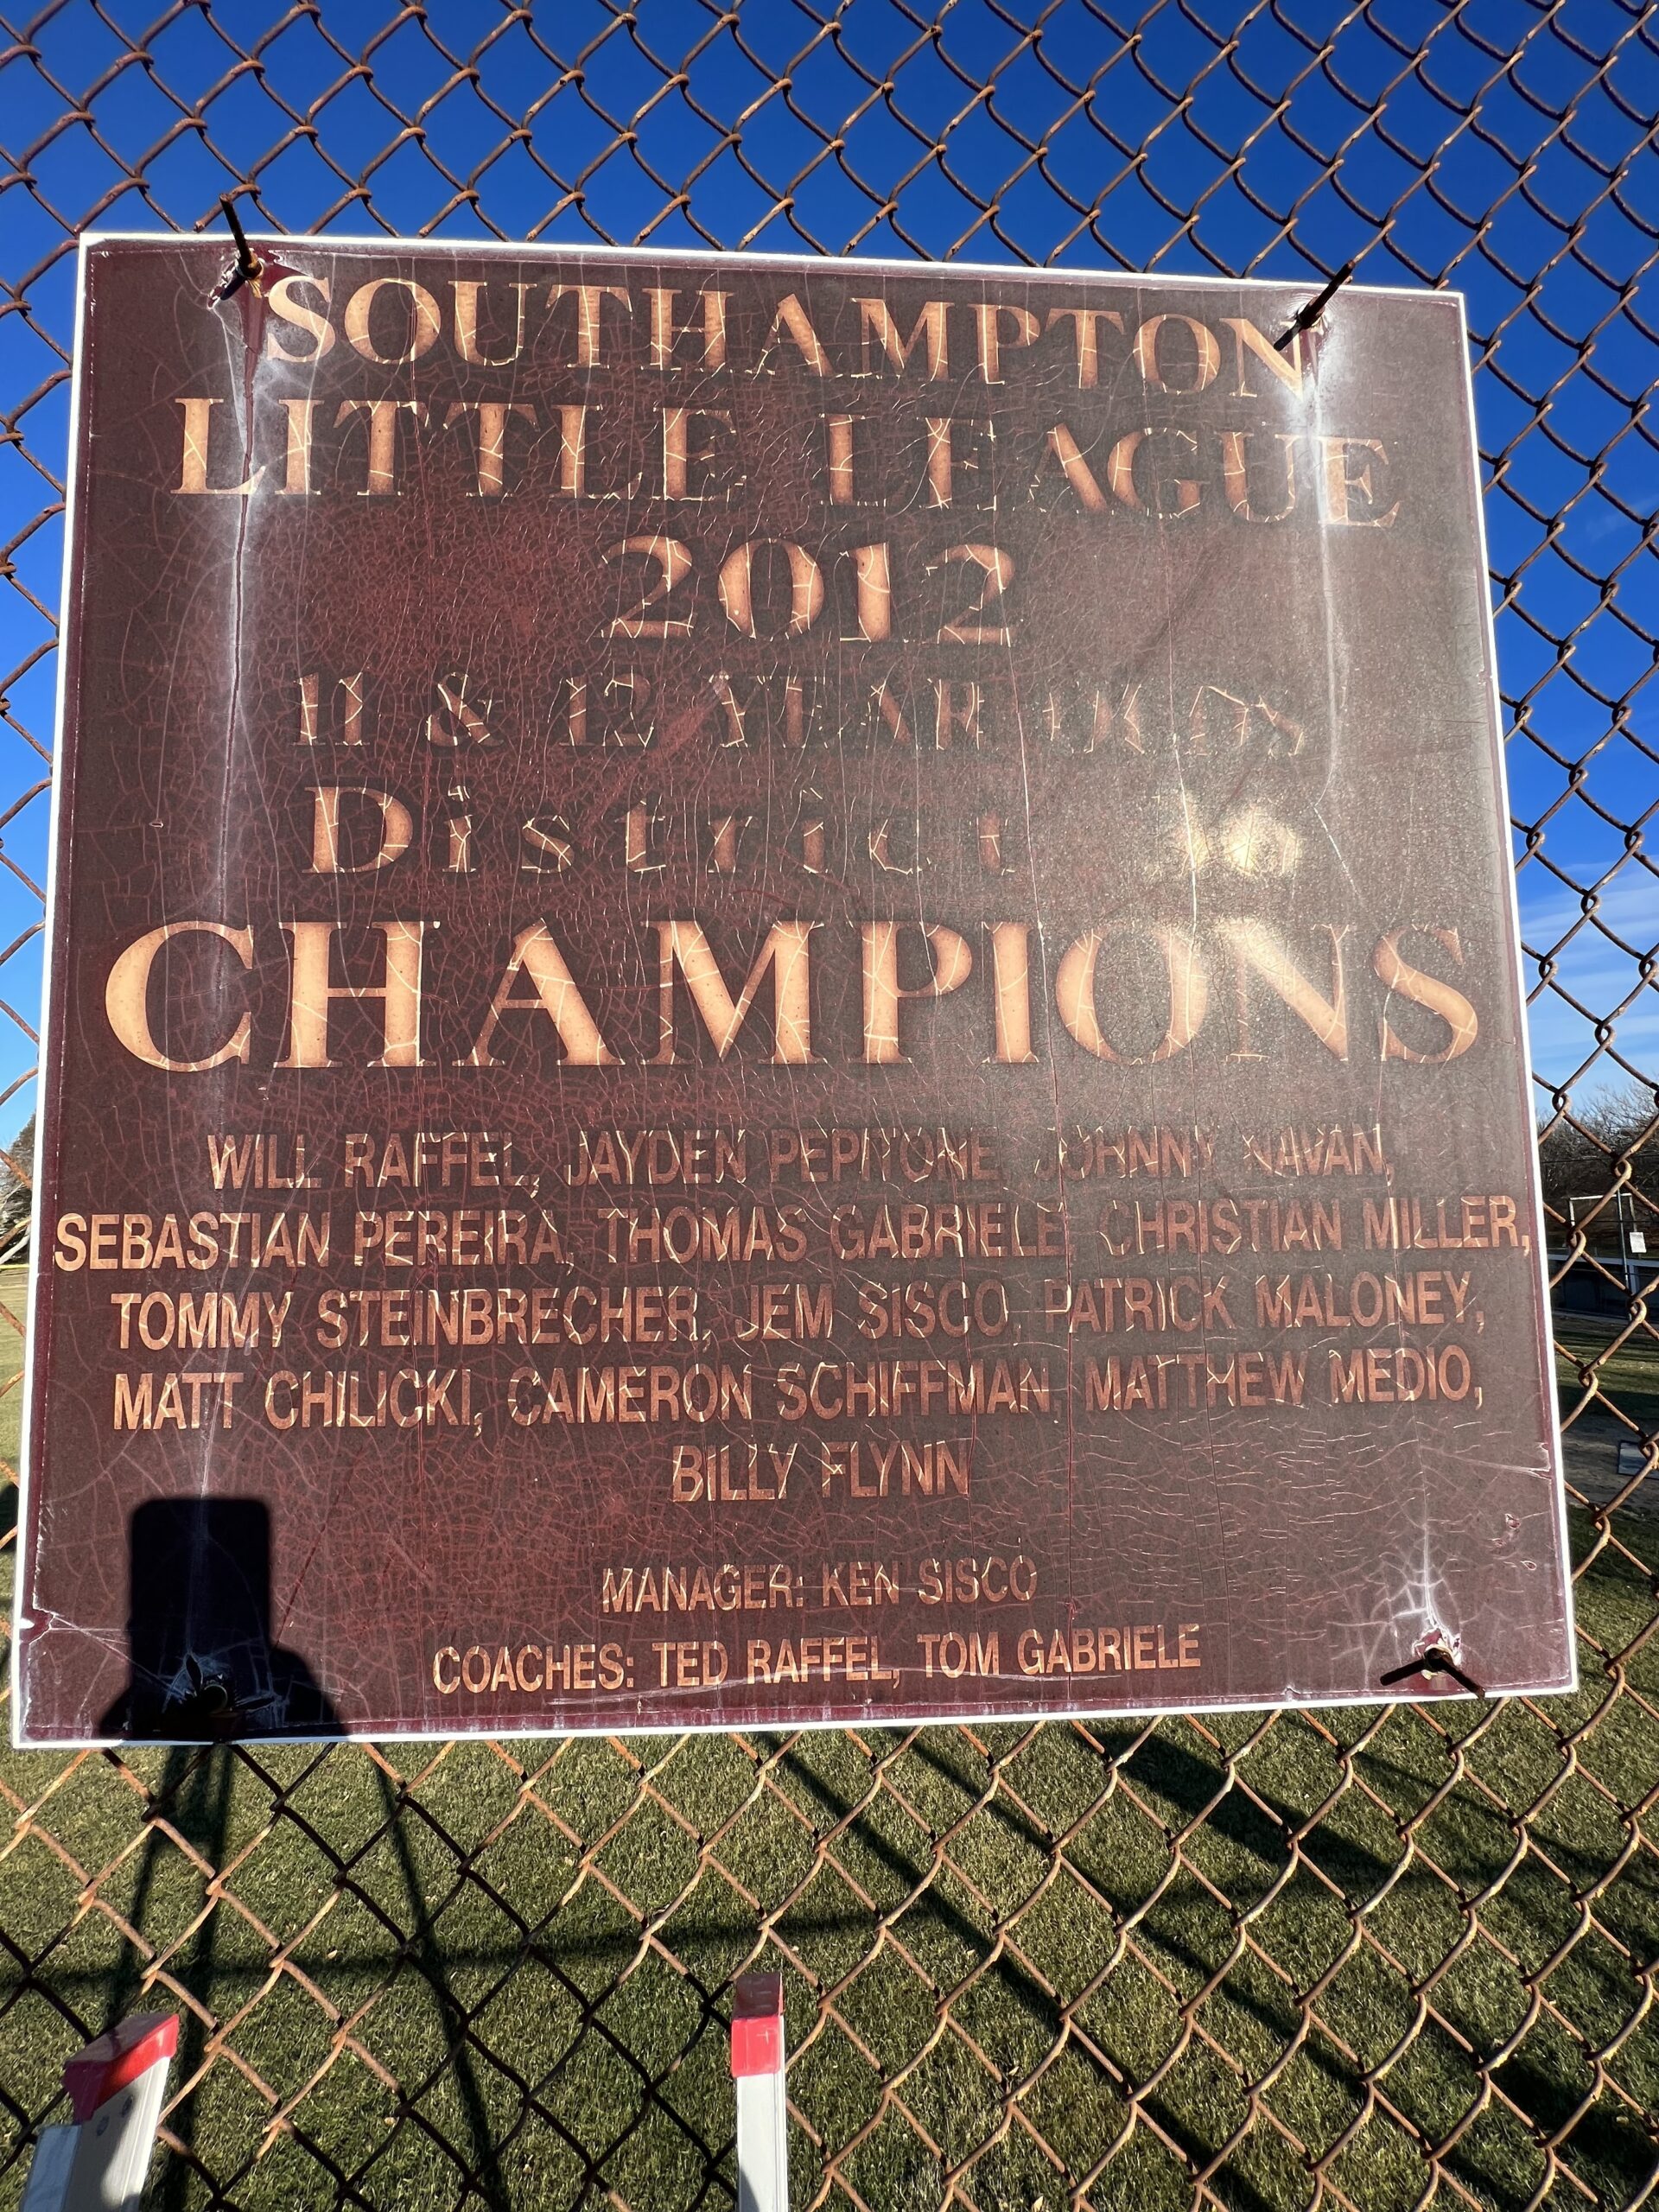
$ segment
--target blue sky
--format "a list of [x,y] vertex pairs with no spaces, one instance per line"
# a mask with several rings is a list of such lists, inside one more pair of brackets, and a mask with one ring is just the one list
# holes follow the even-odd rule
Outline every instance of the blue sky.
[[[0,1003],[36,1021],[48,769],[61,532],[52,506],[66,451],[75,227],[201,227],[242,173],[257,181],[247,219],[271,227],[798,248],[1307,279],[1355,260],[1364,281],[1464,289],[1471,327],[1515,812],[1543,830],[1520,877],[1524,942],[1558,963],[1532,1014],[1535,1066],[1549,1084],[1597,1085],[1659,1069],[1659,991],[1638,974],[1659,936],[1659,876],[1626,830],[1659,808],[1659,687],[1650,683],[1659,626],[1659,436],[1648,396],[1658,376],[1659,35],[1625,0],[1377,0],[1364,8],[1161,0],[1141,14],[1082,0],[958,0],[931,16],[884,0],[744,0],[734,24],[706,0],[563,0],[524,16],[491,0],[437,0],[417,22],[381,0],[324,4],[321,23],[264,0],[173,10],[67,0],[28,16],[0,15],[0,408],[16,436],[0,446],[0,542],[13,546],[0,594]],[[0,1014],[0,1130],[10,1134],[31,1104],[29,1040]]]

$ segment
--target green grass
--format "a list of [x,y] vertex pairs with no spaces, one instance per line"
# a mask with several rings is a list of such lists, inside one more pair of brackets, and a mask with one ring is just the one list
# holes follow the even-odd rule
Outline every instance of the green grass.
[[[1408,2212],[1430,2189],[1422,2142],[1445,2144],[1443,2201],[1480,2207],[1624,2206],[1642,2194],[1659,2158],[1659,2021],[1649,2004],[1659,1925],[1654,1815],[1627,1816],[1659,1787],[1659,1638],[1652,1638],[1659,1522],[1621,1516],[1614,1544],[1575,1514],[1585,1685],[1571,1700],[1065,1726],[509,1744],[0,1756],[0,1780],[16,1818],[0,1879],[0,2208],[19,2201],[24,2124],[55,2116],[58,2068],[81,2036],[145,2002],[185,2010],[180,2101],[152,2204],[276,2212],[315,2206],[723,2209],[733,2182],[724,2024],[736,1972],[776,1965],[788,1990],[794,2201],[925,2212],[943,2202],[942,2169],[968,2160],[960,2200],[985,2212],[1059,2212],[1071,2178],[1101,2170],[1084,2201],[1096,2212],[1174,2212],[1194,2200],[1190,2171],[1217,2158],[1217,2200],[1238,2212],[1301,2212],[1314,2159],[1359,2212]],[[1649,1388],[1652,1365],[1622,1353],[1621,1387]],[[1541,2138],[1559,2129],[1562,2169],[1552,2196]],[[1618,1696],[1602,1655],[1626,1654]]]
[[22,1407],[22,1326],[26,1319],[28,1268],[22,1266],[0,1267],[0,1461],[15,1471],[18,1464]]
[[1598,1392],[1650,1434],[1659,1430],[1659,1338],[1643,1328],[1608,1357],[1608,1348],[1618,1332],[1610,1325],[1588,1323],[1577,1317],[1566,1317],[1557,1324],[1557,1374],[1564,1414],[1578,1402],[1584,1389],[1575,1363],[1602,1362],[1597,1371]]

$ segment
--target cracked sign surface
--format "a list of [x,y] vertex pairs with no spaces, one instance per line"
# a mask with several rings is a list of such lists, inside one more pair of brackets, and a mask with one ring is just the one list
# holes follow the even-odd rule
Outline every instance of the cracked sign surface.
[[[84,250],[27,1486],[20,1715],[28,1738],[677,1726],[1363,1699],[1427,1652],[1490,1692],[1570,1683],[1572,1637],[1478,498],[1459,302],[1352,287],[1281,351],[1300,297],[1286,287],[879,264],[283,240],[228,297],[221,245],[149,238]],[[1397,1680],[1388,1694],[1459,1694],[1446,1672]]]

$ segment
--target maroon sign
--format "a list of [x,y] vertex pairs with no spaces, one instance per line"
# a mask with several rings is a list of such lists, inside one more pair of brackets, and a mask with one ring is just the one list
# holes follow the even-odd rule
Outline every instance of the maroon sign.
[[884,264],[285,239],[229,295],[219,244],[92,240],[84,251],[20,1631],[25,1739],[785,1724],[1564,1688],[1574,1668],[1464,321],[1456,297],[1346,289],[1312,335],[1286,338],[1301,296],[1284,287]]

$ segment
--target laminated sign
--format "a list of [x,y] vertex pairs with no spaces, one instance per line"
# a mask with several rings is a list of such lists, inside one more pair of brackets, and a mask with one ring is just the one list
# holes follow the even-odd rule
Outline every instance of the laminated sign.
[[1003,269],[321,239],[256,242],[257,271],[212,240],[105,238],[82,254],[20,1627],[26,1740],[868,1722],[1563,1688],[1574,1675],[1541,1234],[1464,321],[1457,297],[1347,287],[1306,332],[1292,287]]

